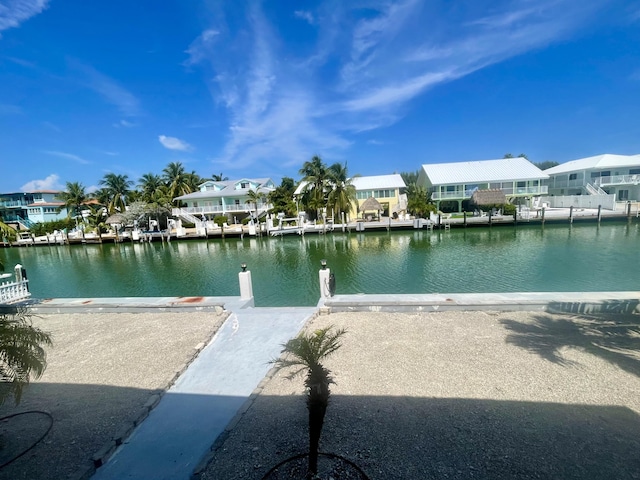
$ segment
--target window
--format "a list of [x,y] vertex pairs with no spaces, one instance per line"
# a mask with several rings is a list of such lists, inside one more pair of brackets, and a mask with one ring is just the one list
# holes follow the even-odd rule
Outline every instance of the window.
[[238,207],[240,206],[240,201],[239,199],[235,199],[234,202],[235,206]]
[[243,189],[248,189],[250,186],[249,182],[241,182],[240,184],[240,188]]
[[636,175],[640,174],[640,168],[634,168],[629,170],[629,175]]
[[577,173],[574,173],[569,175],[569,180],[577,180]]
[[625,201],[629,199],[629,190],[625,190],[619,190],[618,193],[618,201]]

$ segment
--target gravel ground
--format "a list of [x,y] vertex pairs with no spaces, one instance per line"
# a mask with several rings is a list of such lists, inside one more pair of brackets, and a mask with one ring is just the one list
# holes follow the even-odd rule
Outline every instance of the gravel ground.
[[[582,316],[524,312],[471,312],[429,313],[343,313],[317,317],[307,327],[313,329],[331,324],[348,329],[341,349],[325,363],[336,379],[321,441],[321,451],[338,454],[356,463],[372,479],[640,479],[640,395],[640,316]],[[274,375],[218,448],[200,480],[260,479],[274,465],[306,450],[306,411],[302,379],[286,380],[284,370]],[[335,474],[323,478],[342,478]]]
[[[18,407],[10,398],[0,409],[0,416],[31,410],[44,410],[53,416],[53,427],[44,440],[24,456],[0,470],[0,479],[63,479],[76,474],[91,463],[91,457],[137,418],[143,406],[152,394],[160,392],[169,386],[176,374],[197,355],[197,346],[209,340],[228,314],[198,313],[80,314],[62,314],[34,317],[34,323],[52,335],[53,346],[48,352],[48,368],[40,379],[31,383]],[[28,414],[0,423],[0,465],[27,447],[46,430],[50,420],[42,414]]]

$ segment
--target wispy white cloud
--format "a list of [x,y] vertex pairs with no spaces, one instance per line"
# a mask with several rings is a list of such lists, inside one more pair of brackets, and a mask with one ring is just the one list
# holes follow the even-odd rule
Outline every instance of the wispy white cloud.
[[42,153],[64,159],[71,160],[77,163],[82,164],[89,164],[93,162],[91,162],[77,155],[64,152],[56,151],[50,151],[46,150],[42,152]]
[[129,121],[124,119],[121,119],[120,121],[113,124],[114,127],[117,128],[123,127],[128,128],[132,128],[138,126],[138,124]]
[[311,25],[315,24],[315,19],[313,15],[310,11],[298,10],[297,9],[294,13],[295,16],[306,21]]
[[30,18],[41,13],[41,12],[47,8],[49,0],[8,0],[0,5],[0,32],[7,29],[19,27],[24,22]]
[[30,181],[20,187],[20,190],[25,192],[43,190],[61,190],[64,188],[60,181],[60,176],[56,174],[52,174],[43,179],[38,179]]
[[62,131],[59,127],[51,122],[47,121],[43,121],[42,124],[42,125],[51,130],[59,133]]
[[161,144],[166,148],[171,150],[184,151],[191,151],[195,149],[186,142],[175,137],[171,137],[163,135],[159,135],[158,139]]
[[228,23],[223,15],[216,15],[218,24],[204,31],[186,50],[188,57],[184,64],[189,67],[202,67],[217,108],[224,109],[228,122],[228,138],[222,151],[212,159],[225,168],[244,168],[270,162],[274,165],[295,165],[317,152],[334,159],[346,155],[354,134],[388,126],[399,121],[411,109],[412,101],[432,89],[514,56],[566,39],[590,23],[596,11],[609,0],[593,0],[588,6],[574,0],[501,0],[462,10],[449,8],[446,2],[423,2],[419,0],[362,0],[353,5],[329,0],[316,11],[295,10],[294,16],[314,24],[315,46],[300,53],[307,46],[290,49],[278,34],[278,21],[262,13],[260,4],[252,4],[245,13],[245,22],[238,27],[237,11]]
[[188,54],[188,58],[183,63],[183,65],[188,66],[195,65],[208,58],[208,57],[213,51],[214,43],[216,38],[220,32],[214,29],[207,29],[198,37],[193,41],[185,52]]
[[91,66],[74,59],[69,59],[68,62],[71,67],[81,73],[82,77],[78,80],[84,85],[99,94],[109,103],[113,105],[126,117],[134,117],[141,114],[141,110],[140,103],[137,97],[122,86],[115,80],[98,71]]
[[23,110],[20,106],[16,105],[8,104],[0,104],[0,115],[20,115],[25,114]]

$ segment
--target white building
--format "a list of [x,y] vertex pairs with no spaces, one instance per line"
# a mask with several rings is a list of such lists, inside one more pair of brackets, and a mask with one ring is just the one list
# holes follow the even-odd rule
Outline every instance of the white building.
[[591,157],[570,161],[543,171],[550,176],[548,182],[549,194],[557,196],[608,194],[613,194],[619,202],[640,200],[640,155],[622,155],[604,154]]
[[538,197],[547,193],[547,186],[543,184],[550,176],[522,157],[493,160],[431,164],[422,164],[418,177],[417,184],[426,188],[431,194],[431,199],[435,202],[438,210],[442,201],[453,201],[457,203],[458,211],[462,211],[462,202],[470,199],[476,190],[499,189],[503,192],[509,202],[515,203],[513,199],[521,199],[524,204],[532,205],[534,197]]
[[[200,185],[200,191],[181,196],[174,199],[186,203],[186,207],[173,209],[173,215],[182,217],[188,221],[195,223],[205,217],[226,216],[233,222],[235,216],[238,221],[252,213],[257,216],[262,215],[270,208],[267,198],[268,194],[276,189],[271,178],[264,178],[252,179],[244,178],[239,180],[225,181],[207,181]],[[261,195],[258,201],[254,202],[249,195],[251,191]]]

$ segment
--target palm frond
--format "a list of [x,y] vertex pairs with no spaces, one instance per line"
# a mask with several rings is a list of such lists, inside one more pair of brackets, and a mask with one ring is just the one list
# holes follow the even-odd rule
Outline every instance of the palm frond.
[[6,387],[0,390],[0,406],[8,396],[13,395],[17,405],[20,401],[23,390],[28,384],[31,377],[38,378],[43,374],[46,367],[46,351],[43,347],[52,345],[50,335],[34,326],[29,315],[23,310],[17,310],[13,313],[0,313],[0,382]]

